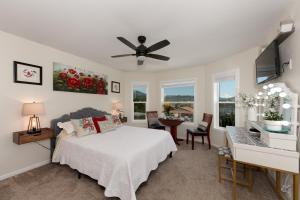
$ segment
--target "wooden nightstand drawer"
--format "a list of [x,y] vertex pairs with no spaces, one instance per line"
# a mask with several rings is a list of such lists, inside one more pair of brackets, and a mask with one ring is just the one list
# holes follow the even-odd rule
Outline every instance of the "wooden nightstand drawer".
[[41,133],[36,134],[36,135],[27,134],[27,131],[14,132],[13,135],[13,142],[19,145],[27,143],[34,142],[42,140],[49,139],[52,137],[53,137],[53,133],[52,129],[48,128],[42,128]]

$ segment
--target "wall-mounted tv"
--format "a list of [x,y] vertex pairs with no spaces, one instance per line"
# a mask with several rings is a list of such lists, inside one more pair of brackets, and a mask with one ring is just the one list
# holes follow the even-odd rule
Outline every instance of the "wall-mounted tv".
[[260,55],[256,60],[256,83],[258,84],[267,82],[280,76],[280,70],[281,72],[280,66],[279,47],[277,40],[274,40]]

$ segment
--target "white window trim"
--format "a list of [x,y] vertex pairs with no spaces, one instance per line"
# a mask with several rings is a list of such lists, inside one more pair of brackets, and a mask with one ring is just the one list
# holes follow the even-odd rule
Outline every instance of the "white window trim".
[[[240,73],[239,69],[233,69],[235,70],[231,70],[219,73],[214,74],[212,78],[213,88],[213,100],[214,120],[214,129],[219,129],[217,130],[225,131],[226,128],[222,127],[219,126],[219,103],[218,99],[219,93],[218,95],[219,87],[219,83],[218,85],[217,81],[224,78],[225,79],[229,77],[234,77],[235,81],[235,92],[236,96],[238,95],[239,91],[239,87]],[[238,125],[240,120],[239,117],[239,112],[237,104],[235,104],[235,126],[237,126]]]
[[143,123],[147,122],[147,116],[145,119],[137,120],[139,119],[134,119],[134,107],[133,96],[133,92],[134,86],[146,86],[146,112],[148,111],[149,105],[149,83],[147,82],[138,82],[136,81],[131,83],[131,122],[134,123]]
[[[193,83],[194,85],[194,100],[193,104],[194,104],[193,118],[193,122],[183,122],[183,124],[188,125],[193,125],[196,123],[197,117],[199,113],[197,112],[198,110],[197,92],[195,91],[199,90],[197,88],[197,78],[192,78],[188,79],[179,79],[163,81],[160,81],[160,105],[159,112],[161,113],[163,112],[162,108],[164,100],[163,93],[163,86],[168,85],[180,85],[185,83]],[[188,102],[183,102],[186,103]]]

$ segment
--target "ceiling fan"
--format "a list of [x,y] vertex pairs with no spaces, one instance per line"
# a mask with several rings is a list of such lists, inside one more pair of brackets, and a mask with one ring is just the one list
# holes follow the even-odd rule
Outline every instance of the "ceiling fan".
[[169,45],[171,43],[167,40],[163,40],[159,42],[154,44],[151,46],[147,48],[144,44],[146,40],[146,37],[144,36],[138,36],[138,40],[140,44],[138,47],[137,47],[130,42],[126,39],[122,37],[117,37],[120,41],[132,49],[136,51],[136,53],[135,54],[131,54],[115,55],[110,57],[114,58],[130,56],[136,56],[137,58],[137,65],[141,65],[144,63],[145,57],[166,61],[167,61],[171,58],[165,56],[156,54],[152,54],[151,52],[158,50],[165,47]]

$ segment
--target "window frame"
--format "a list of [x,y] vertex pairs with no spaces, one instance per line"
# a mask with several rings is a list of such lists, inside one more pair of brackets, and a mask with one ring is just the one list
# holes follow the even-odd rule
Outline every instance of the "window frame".
[[[227,128],[219,126],[219,103],[220,105],[219,96],[219,85],[220,81],[228,79],[229,81],[231,78],[232,77],[235,81],[235,96],[236,98],[239,92],[239,79],[240,81],[239,74],[239,69],[234,69],[236,70],[232,70],[214,74],[213,77],[213,100],[214,120],[214,129],[216,129],[224,131]],[[235,104],[235,126],[239,125],[239,113],[238,108],[236,102],[234,102]],[[224,103],[233,103],[231,102],[221,102]]]
[[175,102],[178,103],[193,103],[193,121],[185,121],[182,123],[187,124],[195,124],[197,115],[196,110],[197,112],[197,79],[195,78],[191,78],[193,79],[179,79],[175,80],[161,81],[160,84],[160,109],[160,113],[164,112],[163,111],[162,106],[163,108],[164,98],[164,86],[169,85],[171,86],[172,85],[176,86],[177,85],[179,86],[184,84],[185,83],[190,83],[194,85],[194,100],[193,102],[187,101],[189,102]]
[[[147,82],[132,82],[131,87],[131,122],[134,123],[142,123],[147,122],[147,118],[146,113],[148,109],[149,105],[149,83]],[[145,119],[135,119],[134,116],[134,104],[136,103],[132,100],[134,99],[133,95],[133,91],[135,86],[145,86],[146,88],[146,101],[144,102],[135,102],[137,103],[144,103],[146,104],[145,115]]]

